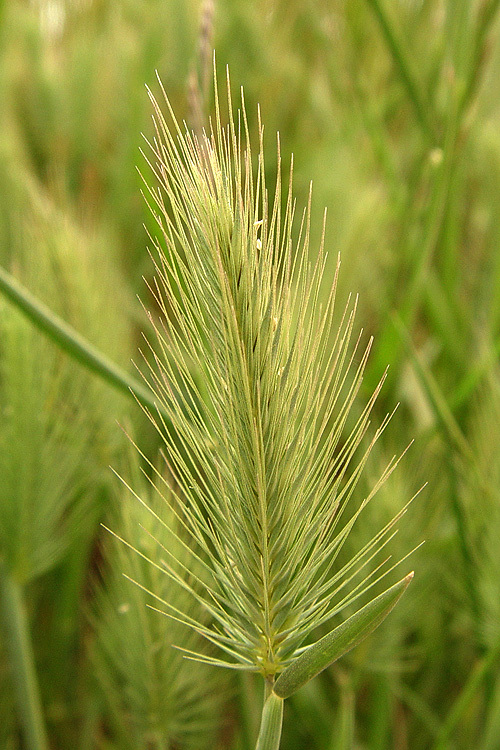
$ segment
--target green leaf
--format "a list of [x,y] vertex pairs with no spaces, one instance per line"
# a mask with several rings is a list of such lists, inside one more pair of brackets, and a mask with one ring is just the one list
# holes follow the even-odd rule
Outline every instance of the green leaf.
[[403,579],[370,602],[332,631],[310,647],[282,672],[275,684],[274,691],[280,698],[287,698],[307,682],[361,642],[368,635],[383,621],[403,594],[413,577],[413,571]]
[[0,292],[39,329],[64,351],[83,366],[96,374],[115,388],[129,396],[132,394],[141,404],[154,411],[162,412],[162,408],[155,402],[155,395],[109,359],[75,330],[35,297],[18,281],[4,269],[0,267]]
[[257,742],[256,750],[278,750],[280,744],[283,714],[283,699],[279,697],[272,691],[264,704],[261,725]]

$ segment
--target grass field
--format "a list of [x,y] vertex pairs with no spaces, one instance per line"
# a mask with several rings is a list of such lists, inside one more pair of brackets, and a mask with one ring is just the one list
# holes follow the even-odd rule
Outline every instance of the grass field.
[[[500,731],[500,57],[498,0],[220,0],[213,5],[189,0],[30,0],[2,0],[0,9],[0,748],[7,750],[180,750],[184,748],[255,749],[265,693],[261,674],[187,660],[172,644],[219,659],[222,652],[201,647],[198,633],[146,605],[166,609],[145,588],[211,634],[219,611],[199,613],[196,596],[213,547],[199,540],[211,536],[225,471],[236,477],[229,456],[248,456],[253,422],[225,405],[224,389],[238,393],[238,370],[217,381],[223,367],[210,348],[225,324],[217,316],[225,298],[203,307],[215,266],[180,275],[166,303],[155,285],[155,236],[175,269],[198,258],[188,242],[198,226],[227,231],[218,208],[186,204],[186,244],[177,259],[140,194],[159,182],[148,146],[156,137],[147,85],[166,114],[156,70],[178,120],[198,132],[216,118],[211,61],[214,48],[223,124],[230,118],[224,90],[228,66],[235,113],[243,86],[255,181],[261,135],[271,214],[278,166],[276,135],[279,131],[283,200],[276,203],[286,215],[286,179],[293,155],[295,217],[289,261],[306,255],[313,268],[320,251],[326,206],[325,271],[316,293],[324,311],[341,256],[334,324],[323,345],[329,353],[345,306],[359,297],[351,340],[362,339],[353,359],[354,372],[372,336],[375,340],[342,434],[334,444],[326,431],[317,444],[341,456],[388,364],[389,369],[354,458],[360,460],[379,424],[400,404],[373,448],[347,506],[354,515],[393,457],[408,451],[360,515],[331,565],[339,570],[414,498],[382,552],[362,571],[367,577],[385,555],[405,563],[329,623],[321,621],[304,643],[314,642],[413,569],[415,578],[386,620],[360,644],[285,700],[281,750],[499,750]],[[304,358],[291,366],[306,407],[272,405],[273,372],[259,381],[277,431],[262,463],[275,468],[280,491],[297,515],[320,525],[316,511],[307,517],[309,484],[300,481],[301,453],[288,462],[287,420],[307,421],[307,383],[320,385],[325,361],[304,343]],[[255,319],[269,327],[269,341],[284,338],[267,359],[254,342],[255,364],[282,361],[296,326],[313,333],[316,319],[292,306],[285,333],[261,302],[287,274],[249,254],[258,283],[241,302],[241,320],[251,348]],[[164,318],[174,344],[184,309],[191,310],[194,350],[181,355],[154,335]],[[140,375],[159,360],[172,387],[160,404]],[[174,497],[193,509],[197,555],[190,551]],[[237,551],[221,545],[215,577],[224,583],[223,559],[238,590]],[[250,647],[233,619],[220,626],[244,654]],[[298,579],[295,605],[310,594],[287,554],[279,565]],[[299,228],[313,182],[309,244],[301,244]],[[238,466],[238,487],[252,484],[254,463]],[[217,431],[217,396],[234,435]],[[291,278],[292,301],[306,284],[306,271]],[[211,499],[201,507],[196,485],[206,480]],[[164,420],[163,438],[148,418],[147,410]],[[259,200],[245,218],[257,226]],[[201,289],[199,309],[188,295],[193,288]],[[218,184],[213,163],[205,188]],[[289,532],[307,535],[306,522]],[[302,627],[300,606],[292,635]],[[245,601],[244,585],[232,605]],[[139,551],[134,553],[108,529]]]

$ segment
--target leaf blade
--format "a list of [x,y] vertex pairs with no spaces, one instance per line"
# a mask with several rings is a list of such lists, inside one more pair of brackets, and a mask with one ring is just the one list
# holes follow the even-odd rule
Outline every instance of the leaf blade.
[[367,636],[381,623],[397,603],[414,576],[412,572],[374,599],[328,634],[311,646],[288,667],[279,676],[273,688],[276,695],[283,699],[288,697],[303,685],[361,642]]

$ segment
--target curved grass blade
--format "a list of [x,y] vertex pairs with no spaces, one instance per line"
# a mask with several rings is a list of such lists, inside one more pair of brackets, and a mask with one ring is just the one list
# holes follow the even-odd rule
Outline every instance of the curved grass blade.
[[144,406],[155,411],[162,411],[161,405],[157,404],[155,397],[150,389],[146,388],[105,356],[95,347],[33,295],[10,274],[5,269],[0,267],[0,292],[16,306],[31,322],[51,339],[59,347],[79,363],[99,376],[115,388],[128,395],[132,395]]
[[403,594],[413,577],[413,571],[407,576],[370,602],[332,631],[310,647],[282,672],[274,686],[274,692],[281,698],[287,698],[307,682],[361,642],[367,636],[384,620]]

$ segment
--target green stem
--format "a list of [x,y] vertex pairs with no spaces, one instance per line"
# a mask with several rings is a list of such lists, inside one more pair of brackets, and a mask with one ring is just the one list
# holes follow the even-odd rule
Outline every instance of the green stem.
[[354,691],[351,679],[346,672],[340,671],[337,667],[336,674],[336,680],[339,690],[339,706],[334,719],[334,725],[331,729],[330,741],[328,746],[328,750],[351,750],[354,746],[354,727],[355,723],[354,718],[355,704]]
[[459,495],[457,471],[454,464],[452,447],[448,445],[447,460],[449,477],[450,499],[451,509],[455,520],[457,532],[457,544],[462,560],[462,568],[465,587],[468,597],[474,624],[474,632],[477,643],[481,645],[481,631],[482,627],[481,606],[476,578],[477,565],[474,554],[472,538],[463,504]]
[[413,343],[407,327],[398,313],[394,313],[391,319],[394,327],[398,332],[401,341],[409,355],[416,375],[428,399],[437,423],[446,437],[446,442],[455,447],[465,460],[475,463],[475,456],[468,443],[459,424],[455,418],[438,384],[429,369],[425,367]]
[[34,657],[30,638],[28,622],[24,604],[21,586],[3,566],[0,569],[0,607],[5,628],[7,652],[10,660],[18,707],[19,716],[23,729],[27,750],[48,750],[48,746],[34,664]]
[[[405,286],[404,297],[399,297],[399,289],[393,306],[407,329],[411,331],[419,310],[426,279],[432,259],[438,246],[449,193],[457,157],[457,144],[459,128],[456,94],[452,91],[450,95],[450,111],[445,136],[442,161],[433,183],[423,234],[412,247],[408,262],[412,270],[411,277]],[[394,378],[397,369],[394,365],[401,355],[401,344],[399,334],[394,322],[394,316],[389,316],[382,330],[372,359],[372,371],[376,372],[384,368],[387,361],[393,362],[392,374],[388,379]]]
[[393,711],[392,696],[392,692],[388,676],[384,673],[375,676],[373,683],[373,692],[371,698],[371,705],[369,727],[369,744],[370,750],[378,750],[390,746],[390,740],[391,724]]
[[433,129],[430,122],[427,108],[418,86],[415,80],[408,60],[405,51],[398,38],[388,16],[383,4],[380,0],[367,0],[367,1],[379,23],[387,46],[390,52],[403,83],[414,108],[417,118],[426,137],[432,142],[434,141]]
[[153,392],[131,377],[123,370],[104,356],[100,351],[82,337],[82,336],[35,297],[4,269],[0,267],[0,291],[36,326],[63,350],[82,365],[98,375],[115,388],[128,395],[133,395],[143,405],[154,412],[158,409],[162,411],[155,401]]
[[474,698],[481,684],[486,677],[498,658],[500,649],[498,645],[493,648],[483,657],[477,662],[461,692],[452,706],[442,726],[435,744],[432,750],[445,750],[448,746],[450,736],[467,710]]
[[258,675],[244,671],[240,671],[237,676],[238,682],[239,709],[240,719],[240,727],[242,750],[253,750],[259,729],[259,722],[261,711],[261,698],[257,689],[257,681]]
[[261,724],[258,738],[256,746],[256,750],[279,750],[281,737],[283,713],[283,706],[284,700],[271,691],[264,702]]
[[472,63],[469,68],[469,73],[462,99],[461,106],[462,111],[466,109],[471,103],[478,89],[481,82],[481,69],[483,65],[485,54],[488,34],[495,21],[496,16],[500,8],[500,0],[492,0],[488,3],[483,0],[482,6],[479,12],[478,25],[474,46],[473,59]]
[[471,365],[459,384],[450,400],[450,409],[455,412],[462,407],[471,397],[474,390],[478,388],[483,380],[490,374],[497,362],[500,355],[500,337],[493,342],[491,348],[483,356],[478,358],[476,363]]

